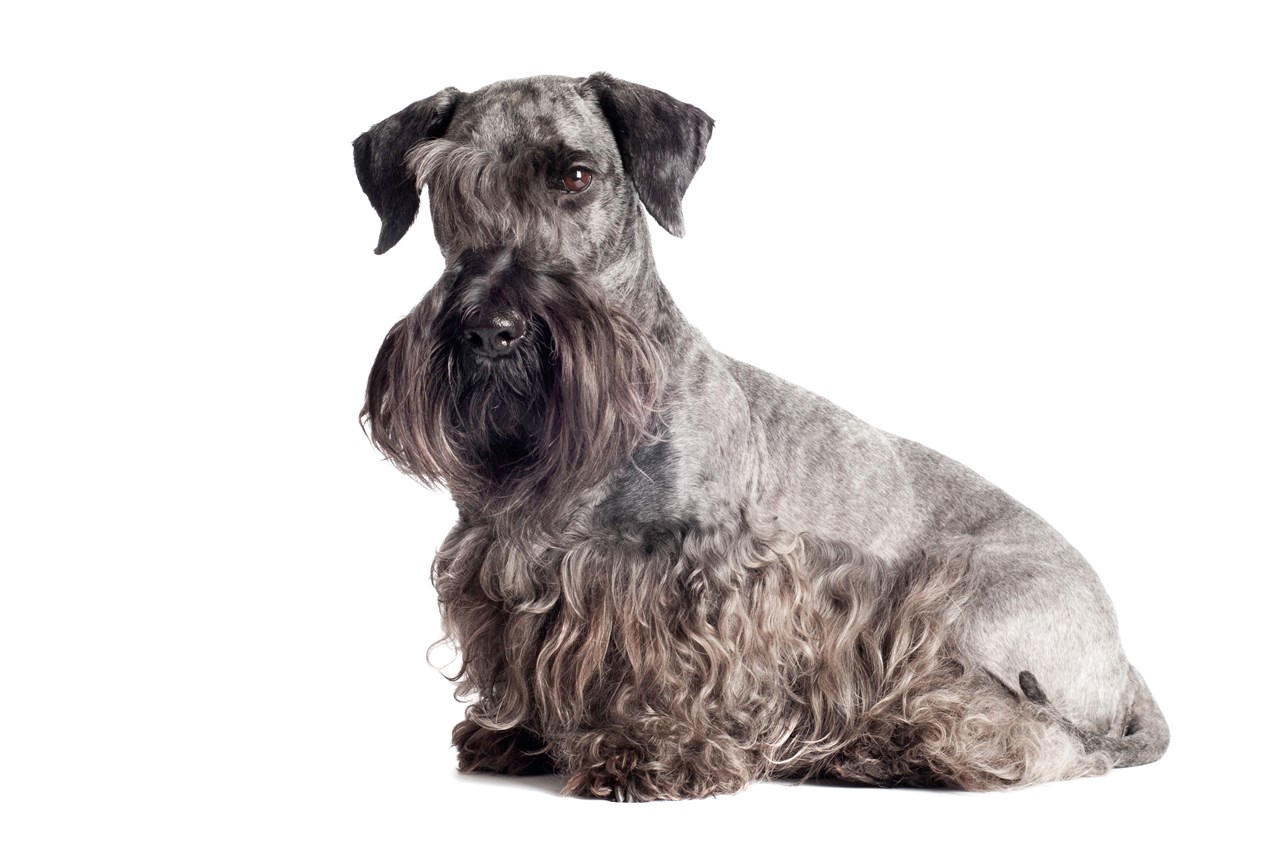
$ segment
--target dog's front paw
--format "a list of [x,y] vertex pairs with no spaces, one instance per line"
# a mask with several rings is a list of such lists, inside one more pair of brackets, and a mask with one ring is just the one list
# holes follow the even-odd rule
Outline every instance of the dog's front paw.
[[674,799],[682,796],[663,793],[649,771],[642,770],[637,753],[630,748],[614,752],[600,762],[571,776],[563,789],[566,794],[605,799],[621,803],[632,803],[663,799]]
[[458,750],[460,772],[483,771],[516,775],[532,775],[547,774],[554,771],[551,759],[546,752],[543,741],[532,732],[522,728],[500,731],[491,730],[466,719],[453,729],[453,744]]
[[664,760],[649,756],[636,747],[626,747],[610,752],[587,768],[577,771],[568,778],[563,790],[565,794],[606,799],[614,802],[631,803],[665,800],[697,799],[739,791],[750,781],[742,770],[731,771],[726,766],[712,767],[710,773],[679,756]]

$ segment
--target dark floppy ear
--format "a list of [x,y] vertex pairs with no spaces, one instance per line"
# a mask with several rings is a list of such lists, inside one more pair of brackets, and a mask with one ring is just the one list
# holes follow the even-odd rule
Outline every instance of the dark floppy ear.
[[362,189],[381,218],[382,226],[376,254],[383,254],[401,239],[413,223],[420,205],[420,197],[415,178],[405,165],[406,152],[422,141],[443,136],[462,93],[454,88],[447,88],[428,98],[417,102],[377,124],[354,141],[354,156],[356,172]]
[[681,202],[692,178],[704,160],[706,147],[712,132],[714,121],[701,110],[654,89],[617,79],[605,73],[597,73],[587,78],[583,85],[594,92],[615,136],[624,166],[646,208],[658,223],[675,236],[683,238],[684,230]]

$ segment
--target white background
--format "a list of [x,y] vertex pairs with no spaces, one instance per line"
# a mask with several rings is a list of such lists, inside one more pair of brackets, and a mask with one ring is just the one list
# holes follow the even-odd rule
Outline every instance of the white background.
[[[3,75],[3,566],[0,584],[0,838],[3,842],[248,843],[821,841],[1100,842],[1269,841],[1265,805],[1269,462],[1267,286],[1272,279],[1272,31],[1265,5],[1228,3],[882,4],[698,10],[687,3],[488,6],[415,2],[404,6],[97,4],[8,10],[0,50]],[[457,776],[448,739],[461,708],[424,653],[439,629],[428,564],[454,513],[445,494],[417,487],[380,460],[356,425],[365,375],[386,329],[419,299],[440,268],[427,225],[383,257],[372,256],[379,226],[353,175],[350,141],[375,121],[449,84],[468,90],[505,77],[605,70],[700,105],[718,121],[707,162],[686,198],[687,239],[654,235],[661,272],[683,309],[721,349],[821,392],[878,426],[919,440],[965,462],[1044,515],[1091,559],[1119,608],[1126,648],[1172,721],[1174,745],[1159,765],[996,795],[763,784],[714,801],[628,806],[557,797],[560,780]]]

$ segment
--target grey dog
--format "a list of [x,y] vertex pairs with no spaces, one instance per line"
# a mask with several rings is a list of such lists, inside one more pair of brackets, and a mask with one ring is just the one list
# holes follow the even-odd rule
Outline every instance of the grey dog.
[[996,789],[1093,774],[1157,760],[1168,746],[1168,728],[1144,681],[1123,655],[1111,602],[1087,562],[1042,519],[962,465],[911,441],[875,429],[820,397],[719,353],[684,319],[659,279],[640,203],[670,233],[683,235],[681,200],[704,156],[714,123],[703,111],[655,90],[598,73],[588,78],[540,77],[497,83],[472,93],[446,89],[378,123],[355,141],[356,175],[383,223],[377,253],[393,247],[413,223],[425,187],[446,270],[417,306],[388,333],[370,374],[363,418],[373,441],[401,471],[452,491],[460,516],[433,564],[446,634],[459,648],[458,693],[472,701],[453,735],[461,768],[518,774],[559,772],[569,793],[630,801],[708,796],[768,777],[835,778],[858,783]]

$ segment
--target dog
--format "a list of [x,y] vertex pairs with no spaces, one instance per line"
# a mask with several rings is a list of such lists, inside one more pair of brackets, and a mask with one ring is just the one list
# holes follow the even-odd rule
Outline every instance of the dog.
[[681,314],[657,275],[642,207],[672,235],[683,236],[682,198],[703,160],[714,123],[703,111],[656,90],[599,73],[586,78],[542,77],[500,82],[468,94],[449,87],[376,124],[354,142],[356,176],[382,222],[377,255],[395,245],[414,222],[425,187],[446,270],[417,306],[388,332],[371,369],[361,421],[371,440],[397,468],[427,484],[448,487],[460,518],[439,549],[433,569],[445,634],[459,648],[458,695],[472,701],[452,735],[462,771],[562,774],[568,794],[628,801],[693,798],[731,792],[764,778],[831,778],[855,783],[999,790],[1156,761],[1169,744],[1168,726],[1143,679],[1123,656],[1112,604],[1087,562],[1043,520],[962,465],[911,441],[875,429],[820,397],[717,352]]

